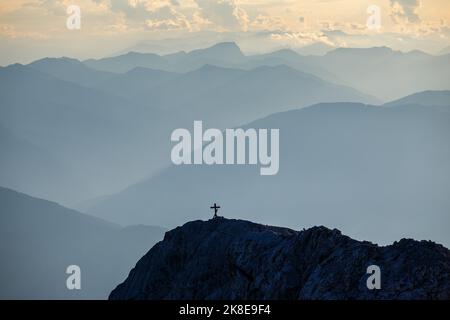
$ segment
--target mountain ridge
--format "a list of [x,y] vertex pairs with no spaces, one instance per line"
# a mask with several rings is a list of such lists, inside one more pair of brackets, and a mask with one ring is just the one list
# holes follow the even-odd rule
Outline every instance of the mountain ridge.
[[[115,283],[124,277],[134,261],[143,255],[146,249],[161,239],[165,229],[154,226],[132,226],[123,228],[118,225],[62,206],[57,203],[25,194],[11,189],[0,187],[0,254],[2,258],[0,269],[0,299],[105,299]],[[67,290],[66,285],[66,268],[72,264],[79,265],[82,273],[82,290]]]
[[374,96],[383,101],[393,100],[409,93],[431,89],[438,90],[449,89],[448,72],[450,55],[435,56],[416,50],[405,52],[394,50],[388,47],[348,48],[342,47],[329,51],[322,55],[303,55],[289,49],[283,49],[260,54],[245,55],[235,43],[219,43],[212,46],[174,55],[136,54],[130,57],[125,55],[101,59],[84,61],[89,67],[116,72],[124,72],[136,66],[145,66],[168,71],[185,72],[191,71],[209,63],[224,67],[250,69],[263,65],[286,64],[300,71],[308,72],[332,83],[350,86],[360,91]]
[[427,106],[442,107],[450,107],[450,90],[429,90],[425,91],[417,92],[399,99],[386,103],[382,106],[393,106],[405,104],[414,104]]
[[[163,240],[150,249],[137,263],[126,280],[115,288],[108,298],[113,300],[180,299],[198,300],[245,299],[280,299],[284,300],[307,299],[450,299],[450,251],[441,245],[428,241],[417,241],[410,239],[403,239],[388,246],[380,247],[369,242],[353,240],[336,229],[332,230],[322,226],[300,231],[258,224],[243,220],[232,220],[221,217],[205,221],[191,221],[166,233]],[[366,284],[368,266],[377,265],[381,271],[381,286],[379,290],[369,290]]]

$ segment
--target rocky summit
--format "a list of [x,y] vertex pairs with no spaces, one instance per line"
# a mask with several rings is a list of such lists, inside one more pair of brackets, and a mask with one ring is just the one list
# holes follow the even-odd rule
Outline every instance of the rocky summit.
[[[246,221],[218,218],[207,221],[193,221],[167,232],[163,240],[157,244],[140,259],[125,281],[111,292],[109,299],[450,299],[450,251],[443,246],[430,241],[403,239],[388,246],[380,246],[367,242],[361,242],[344,235],[338,229],[331,230],[325,227],[315,227],[302,231],[296,231],[284,228],[262,225]],[[371,274],[367,268],[374,265],[379,267],[379,289],[369,286]]]

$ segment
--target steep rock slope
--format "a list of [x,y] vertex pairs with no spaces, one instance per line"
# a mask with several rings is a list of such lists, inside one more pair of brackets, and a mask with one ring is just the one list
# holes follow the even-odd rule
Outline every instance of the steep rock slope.
[[[164,240],[155,245],[137,264],[125,281],[110,294],[110,299],[431,299],[450,299],[450,250],[433,242],[404,239],[384,248],[368,242],[360,242],[343,235],[337,230],[331,230],[324,227],[315,227],[300,232],[283,228],[261,225],[246,221],[220,218],[207,221],[193,221],[166,233]],[[366,283],[368,276],[367,267],[374,264],[381,268],[381,290],[368,290]]]

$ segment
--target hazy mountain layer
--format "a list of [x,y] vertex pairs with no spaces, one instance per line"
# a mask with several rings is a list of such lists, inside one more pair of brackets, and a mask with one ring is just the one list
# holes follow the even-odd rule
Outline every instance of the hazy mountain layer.
[[246,71],[237,69],[223,68],[207,65],[199,69],[182,75],[160,85],[155,86],[135,97],[140,101],[150,101],[154,105],[182,116],[187,125],[194,120],[202,120],[213,126],[221,128],[239,125],[276,112],[302,107],[321,102],[352,102],[375,103],[376,99],[361,93],[349,87],[341,86],[325,81],[310,74],[304,73],[286,66],[265,66]]
[[445,110],[444,108],[450,109],[450,91],[446,90],[441,91],[429,91],[419,92],[388,103],[384,104],[384,106],[392,106],[410,104],[414,104],[427,106],[444,107],[440,110]]
[[24,192],[33,193],[40,196],[52,195],[56,198],[63,198],[67,191],[55,189],[55,186],[69,185],[78,187],[83,185],[75,173],[67,167],[65,163],[50,151],[41,147],[38,147],[29,142],[16,136],[11,132],[0,125],[0,144],[1,148],[0,157],[0,180],[3,186],[15,189],[19,189]]
[[28,65],[37,70],[51,75],[62,80],[76,83],[80,85],[89,86],[94,86],[98,83],[106,81],[116,74],[109,72],[94,70],[86,66],[78,60],[65,57],[60,58],[46,58],[35,61]]
[[[4,185],[28,192],[33,195],[57,201],[70,206],[97,197],[117,192],[138,181],[153,175],[170,164],[170,135],[174,129],[192,125],[193,120],[202,120],[208,125],[220,128],[231,127],[257,119],[272,113],[320,102],[335,101],[357,101],[367,103],[375,100],[349,87],[335,85],[308,74],[285,66],[261,67],[251,70],[230,69],[207,65],[197,70],[183,74],[140,68],[136,68],[124,74],[112,74],[107,72],[92,70],[76,60],[63,58],[40,60],[28,66],[14,65],[0,69],[0,124],[19,138],[50,152],[73,178],[68,186],[63,175],[50,182],[35,175],[32,183],[27,183],[29,169],[18,165],[24,161],[10,154],[11,161],[16,163],[14,176],[0,181]],[[29,157],[28,162],[35,162],[35,171],[42,172],[48,171],[39,159]]]
[[386,108],[359,104],[336,103],[319,105],[272,115],[245,126],[252,128],[280,128],[280,168],[278,174],[273,176],[261,176],[257,165],[190,165],[172,166],[155,177],[145,180],[103,200],[94,205],[89,212],[124,225],[139,223],[154,223],[167,226],[175,226],[180,222],[209,216],[208,208],[211,202],[219,203],[227,215],[273,224],[283,223],[294,228],[317,225],[326,225],[338,228],[354,237],[386,244],[402,237],[413,237],[419,239],[429,239],[450,245],[448,230],[450,201],[448,195],[450,184],[450,114],[438,108],[429,106],[407,105]]
[[301,55],[291,50],[286,49],[259,55],[244,55],[235,43],[220,43],[212,47],[188,52],[161,56],[149,53],[136,53],[132,52],[119,56],[96,60],[90,60],[83,62],[88,66],[102,71],[125,72],[138,66],[175,72],[185,72],[194,70],[206,64],[210,64],[223,67],[251,69],[261,66],[269,66],[286,65],[301,71],[313,74],[328,81],[350,86],[384,101],[392,100],[418,91],[450,89],[450,84],[448,76],[450,72],[450,54],[433,56],[420,51],[413,51],[404,53],[385,47],[363,48],[341,48],[330,51],[321,56]]
[[[28,192],[34,195],[70,204],[93,197],[114,192],[141,179],[166,163],[166,157],[158,151],[161,146],[166,146],[167,142],[159,138],[155,133],[168,126],[166,117],[162,111],[145,107],[121,97],[60,79],[27,66],[13,65],[5,68],[0,68],[0,125],[19,139],[26,141],[40,149],[47,150],[60,162],[66,171],[78,179],[66,180],[52,180],[52,185],[45,179],[27,180],[29,168],[18,166],[25,161],[19,153],[8,154],[9,158],[17,156],[9,162],[15,162],[15,179],[9,182],[4,180],[0,182]],[[44,161],[37,156],[26,161],[35,163],[35,171],[47,172]],[[42,186],[34,188],[29,187],[35,183]],[[55,173],[61,171],[55,166]]]
[[[0,254],[2,258],[0,269],[0,299],[105,299],[116,283],[124,279],[135,261],[143,255],[146,249],[162,238],[164,230],[158,227],[137,226],[122,228],[116,225],[63,207],[55,203],[35,198],[4,188],[0,188]],[[66,285],[66,268],[70,265],[78,265],[81,269],[81,290],[67,290]]]

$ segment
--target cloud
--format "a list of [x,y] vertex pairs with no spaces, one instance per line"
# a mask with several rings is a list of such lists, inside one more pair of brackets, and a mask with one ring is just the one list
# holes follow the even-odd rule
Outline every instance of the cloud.
[[[220,38],[226,41],[244,39],[240,45],[246,46],[248,51],[261,51],[263,48],[285,46],[297,47],[315,43],[337,46],[363,46],[386,45],[409,50],[417,47],[430,52],[440,49],[450,38],[446,13],[450,7],[450,0],[440,0],[440,5],[418,0],[386,0],[383,8],[396,23],[384,23],[382,32],[376,33],[369,31],[364,22],[364,11],[355,19],[355,15],[343,16],[341,10],[331,16],[324,10],[322,15],[323,1],[327,1],[332,6],[331,1],[338,3],[344,2],[350,5],[358,0],[315,0],[300,5],[294,0],[43,0],[24,0],[4,1],[0,0],[0,39],[41,43],[43,38],[48,39],[45,43],[58,43],[68,35],[77,36],[80,42],[88,42],[99,37],[118,50],[130,43],[144,39],[150,39],[178,37],[182,38],[195,37],[198,32],[201,45],[209,44]],[[80,31],[69,33],[65,26],[66,6],[74,3],[81,7],[83,24]]]
[[149,17],[148,13],[149,13],[146,9],[146,2],[139,0],[110,0],[110,9],[116,13],[120,13],[124,14],[127,20],[136,23],[142,23]]
[[211,28],[215,30],[234,31],[246,31],[249,24],[249,18],[246,11],[238,5],[235,0],[110,0],[111,11],[123,13],[130,24],[143,24],[148,29],[168,30],[179,29],[184,29],[187,31],[195,31],[204,28]]
[[276,41],[284,45],[289,45],[295,47],[300,46],[304,46],[309,45],[315,43],[321,43],[330,46],[335,46],[335,45],[328,36],[324,33],[319,31],[317,32],[312,31],[306,32],[283,32],[271,32],[271,39]]
[[40,2],[36,0],[32,1],[24,0],[16,0],[14,1],[1,1],[0,4],[0,15],[6,14],[23,8],[31,4],[37,4]]
[[287,27],[285,22],[281,17],[275,16],[271,16],[260,14],[254,19],[253,19],[250,25],[254,30],[283,30],[287,31]]
[[217,26],[221,27],[226,30],[244,31],[248,30],[249,18],[246,11],[242,8],[238,6],[235,0],[196,0],[200,13],[203,17]]
[[318,22],[318,24],[321,29],[326,35],[336,37],[340,36],[341,37],[349,35],[362,34],[367,34],[368,30],[365,24],[363,24],[356,22],[340,22],[327,20],[323,20]]
[[417,12],[418,7],[419,9],[420,4],[420,0],[390,0],[391,10],[391,17],[395,23],[404,23],[406,22],[411,23],[415,23],[420,22],[420,18]]
[[191,23],[187,17],[182,13],[176,10],[173,3],[169,5],[163,6],[156,10],[149,13],[150,18],[145,21],[147,28],[151,29],[166,30],[174,30],[178,29],[191,31],[192,27]]

